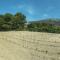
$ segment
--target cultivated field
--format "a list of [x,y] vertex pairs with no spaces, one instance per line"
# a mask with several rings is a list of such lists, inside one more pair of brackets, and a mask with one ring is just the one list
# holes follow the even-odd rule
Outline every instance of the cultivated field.
[[0,32],[0,60],[60,60],[60,34],[46,33],[39,32],[35,32],[21,31],[11,31],[9,32]]

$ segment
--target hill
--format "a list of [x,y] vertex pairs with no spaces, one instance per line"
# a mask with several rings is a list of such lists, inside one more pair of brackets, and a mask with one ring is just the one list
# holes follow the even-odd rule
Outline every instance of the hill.
[[49,18],[47,19],[38,20],[34,21],[30,21],[29,23],[44,23],[51,24],[56,26],[60,26],[60,19],[56,18]]

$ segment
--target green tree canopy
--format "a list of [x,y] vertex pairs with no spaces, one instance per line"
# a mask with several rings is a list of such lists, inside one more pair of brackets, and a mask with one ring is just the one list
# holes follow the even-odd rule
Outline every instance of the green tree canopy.
[[20,30],[24,28],[24,24],[26,23],[26,16],[25,15],[21,13],[17,13],[14,15],[10,13],[5,13],[7,14],[0,15],[0,30]]

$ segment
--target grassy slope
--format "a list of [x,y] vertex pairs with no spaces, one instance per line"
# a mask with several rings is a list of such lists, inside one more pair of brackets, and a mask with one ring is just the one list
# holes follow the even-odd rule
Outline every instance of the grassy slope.
[[60,60],[60,34],[47,33],[37,32],[30,32],[22,31],[18,31],[14,32],[12,31],[10,32],[0,32],[0,60]]

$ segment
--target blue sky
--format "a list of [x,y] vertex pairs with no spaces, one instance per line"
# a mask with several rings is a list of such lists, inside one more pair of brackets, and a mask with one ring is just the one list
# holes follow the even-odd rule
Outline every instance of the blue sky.
[[15,14],[17,12],[21,12],[26,15],[28,21],[29,20],[37,20],[49,18],[60,18],[60,0],[1,0],[0,3],[0,14],[9,13],[11,13]]

